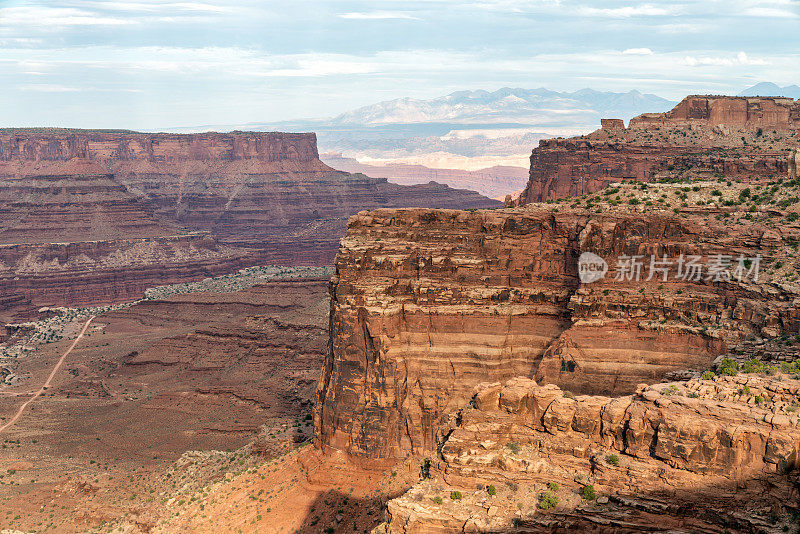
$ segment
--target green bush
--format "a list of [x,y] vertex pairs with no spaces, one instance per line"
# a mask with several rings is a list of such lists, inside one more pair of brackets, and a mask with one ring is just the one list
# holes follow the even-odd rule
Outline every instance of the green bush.
[[553,482],[549,482],[548,484],[548,488],[551,492],[555,493],[559,490],[559,486],[557,483]]
[[731,358],[723,358],[717,368],[718,374],[728,376],[734,376],[738,374],[739,366],[737,362]]
[[551,509],[558,505],[559,501],[559,498],[551,492],[543,492],[539,497],[538,507],[543,510]]
[[496,495],[496,489],[494,485],[490,485],[486,488],[488,494],[493,496]]
[[457,500],[461,500],[463,496],[461,492],[457,490],[453,490],[455,491],[451,491],[450,498],[455,501]]
[[743,373],[758,373],[763,372],[764,366],[762,362],[756,359],[752,359],[742,365],[741,369]]
[[716,376],[714,372],[710,371],[707,371],[702,374],[701,379],[704,380],[712,380]]
[[442,497],[437,495],[433,498],[433,502],[440,505],[444,502],[443,501]]
[[507,444],[508,449],[509,449],[515,454],[517,454],[520,450],[520,446],[518,442],[511,442]]
[[620,461],[619,456],[615,454],[612,454],[607,457],[607,462],[612,465],[615,466],[619,466]]
[[596,499],[596,492],[593,485],[585,485],[581,491],[581,496],[584,500],[593,501]]

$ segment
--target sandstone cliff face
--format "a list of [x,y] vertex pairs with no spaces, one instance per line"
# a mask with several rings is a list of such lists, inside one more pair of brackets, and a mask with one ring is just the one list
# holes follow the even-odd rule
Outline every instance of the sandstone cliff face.
[[647,127],[668,124],[696,123],[713,126],[724,125],[731,128],[754,129],[800,130],[800,101],[796,101],[791,98],[779,97],[741,97],[692,95],[685,98],[669,112],[656,114],[644,114],[631,119],[629,127]]
[[313,164],[316,170],[326,170],[326,166],[319,162],[315,135],[311,133],[247,133],[153,134],[122,131],[62,130],[11,130],[0,131],[0,160],[4,176],[26,175],[49,162],[63,162],[78,158],[88,159],[117,170],[124,167],[124,162],[137,163],[144,169],[148,164],[174,166],[176,170],[190,171],[181,164],[197,168],[217,166],[240,160],[253,160],[276,171],[293,169],[292,164]]
[[331,289],[331,344],[320,379],[316,411],[316,443],[320,448],[344,451],[355,457],[392,458],[435,450],[453,415],[479,382],[524,376],[585,393],[623,394],[632,392],[640,382],[656,382],[672,371],[705,368],[728,346],[756,332],[798,332],[798,312],[793,290],[757,284],[671,281],[627,282],[608,279],[592,284],[580,284],[576,262],[582,252],[591,251],[613,262],[613,258],[623,254],[771,254],[782,245],[764,238],[768,228],[757,225],[733,234],[727,224],[705,216],[598,214],[587,211],[555,211],[531,208],[523,210],[465,212],[441,210],[378,210],[353,217],[340,248]]
[[89,174],[34,176],[18,179],[0,181],[0,244],[64,243],[124,239],[149,238],[176,234],[180,228],[168,221],[157,219],[148,205],[139,198],[132,194],[110,174]]
[[[800,462],[800,422],[797,415],[800,381],[737,376],[642,387],[634,395],[616,398],[567,395],[554,385],[542,386],[523,378],[476,387],[472,408],[465,408],[454,431],[445,440],[430,479],[388,504],[388,520],[384,533],[429,532],[559,532],[569,528],[599,532],[684,531],[721,532],[726,528],[742,532],[781,530],[788,510],[796,509],[796,475]],[[542,511],[540,495],[546,492],[558,499],[554,510]],[[588,483],[603,499],[582,499],[579,492]],[[452,502],[446,497],[454,489],[463,491],[464,501]],[[496,485],[496,496],[480,488]],[[445,503],[432,502],[436,495],[445,496]],[[765,512],[774,513],[771,526]]]
[[540,202],[595,192],[614,182],[637,181],[652,181],[678,170],[708,177],[723,174],[730,177],[752,180],[788,174],[787,154],[800,143],[800,103],[787,99],[752,99],[728,97],[688,97],[671,111],[664,114],[646,114],[631,120],[628,129],[621,128],[618,122],[606,121],[604,128],[588,135],[569,139],[542,140],[531,156],[530,180],[518,199],[518,204]]
[[132,132],[77,130],[7,130],[0,133],[0,183],[33,175],[76,174],[86,161],[93,162],[149,207],[156,218],[197,231],[208,231],[225,243],[250,248],[254,263],[295,264],[328,264],[332,260],[347,217],[362,209],[411,206],[465,208],[492,207],[500,204],[476,193],[434,184],[403,187],[381,179],[335,171],[319,160],[315,134],[262,133],[148,134]]

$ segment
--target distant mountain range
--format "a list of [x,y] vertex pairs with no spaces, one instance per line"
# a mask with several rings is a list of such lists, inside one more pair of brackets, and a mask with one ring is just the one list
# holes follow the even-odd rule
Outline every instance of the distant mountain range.
[[491,92],[483,90],[454,92],[449,95],[428,100],[404,98],[382,102],[344,113],[330,120],[332,125],[363,125],[439,123],[484,128],[488,126],[558,128],[593,126],[599,125],[599,119],[608,116],[627,119],[648,110],[662,111],[670,108],[675,103],[652,94],[644,94],[634,90],[626,93],[604,92],[587,89],[571,92],[560,92],[544,89],[502,88]]
[[655,95],[632,91],[622,93],[598,91],[587,89],[571,92],[506,87],[493,91],[460,91],[428,100],[402,98],[373,104],[349,111],[332,118],[179,129],[177,131],[227,130],[236,129],[262,131],[313,131],[317,133],[321,152],[338,152],[362,160],[387,160],[406,163],[427,164],[435,160],[440,165],[473,169],[480,165],[526,165],[527,156],[540,139],[560,135],[565,136],[589,132],[599,127],[600,119],[606,117],[627,119],[644,112],[656,112],[669,110],[676,103]]
[[774,83],[768,82],[761,82],[739,93],[738,96],[778,96],[789,97],[795,99],[800,99],[800,86],[796,85],[792,85],[781,87]]
[[[541,139],[556,136],[569,136],[599,129],[601,118],[618,118],[627,120],[642,113],[668,111],[677,103],[658,96],[637,91],[615,92],[584,89],[572,92],[557,92],[545,88],[531,89],[505,87],[494,91],[479,90],[461,91],[430,99],[401,98],[368,105],[328,118],[173,129],[181,132],[246,130],[259,131],[316,132],[321,152],[338,153],[366,164],[394,163],[471,170],[500,165],[527,167],[527,157]],[[764,82],[742,91],[739,95],[784,96],[800,98],[800,88],[796,85],[781,87],[773,83]]]

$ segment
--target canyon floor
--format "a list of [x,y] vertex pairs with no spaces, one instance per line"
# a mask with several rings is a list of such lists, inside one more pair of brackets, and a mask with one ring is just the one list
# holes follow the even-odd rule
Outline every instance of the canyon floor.
[[[328,279],[321,268],[315,277],[269,280],[234,291],[218,292],[236,287],[237,277],[189,286],[151,291],[153,298],[98,314],[55,375],[51,387],[31,403],[17,421],[0,433],[0,527],[20,530],[70,532],[119,527],[125,530],[149,530],[175,501],[172,497],[186,491],[186,464],[198,465],[190,479],[195,488],[222,478],[227,474],[285,454],[306,441],[311,434],[311,404],[327,339]],[[0,393],[0,412],[4,423],[45,381],[92,311],[85,310],[59,322],[59,341],[40,343],[55,336],[33,329],[27,345],[36,348],[15,357],[14,378]]]

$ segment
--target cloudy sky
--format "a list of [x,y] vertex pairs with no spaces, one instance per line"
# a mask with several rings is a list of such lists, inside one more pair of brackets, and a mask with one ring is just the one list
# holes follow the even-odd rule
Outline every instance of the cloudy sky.
[[404,96],[429,98],[464,89],[496,89],[503,86],[573,90],[585,87],[622,91],[637,89],[676,100],[691,92],[736,93],[757,81],[771,81],[784,85],[800,83],[800,0],[702,0],[633,2],[576,0],[479,0],[460,2],[449,0],[63,0],[0,0],[0,126],[58,126],[151,129],[178,126],[244,123],[331,116],[355,107]]

